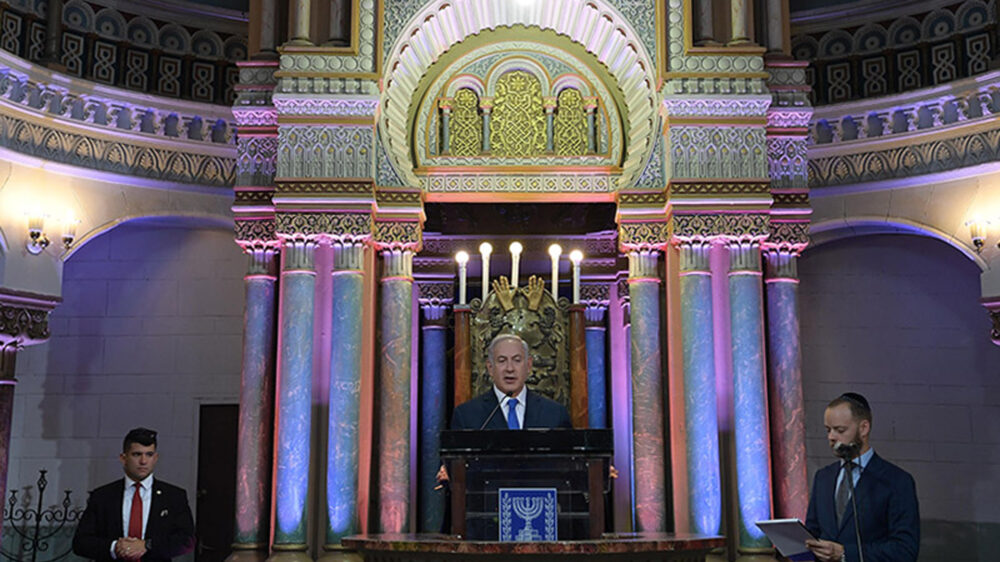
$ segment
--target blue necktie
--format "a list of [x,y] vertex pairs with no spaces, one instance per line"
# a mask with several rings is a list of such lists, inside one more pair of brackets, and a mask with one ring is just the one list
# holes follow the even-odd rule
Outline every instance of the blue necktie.
[[508,406],[509,410],[507,418],[508,424],[508,429],[520,429],[516,409],[518,402],[516,398],[510,398],[508,402]]

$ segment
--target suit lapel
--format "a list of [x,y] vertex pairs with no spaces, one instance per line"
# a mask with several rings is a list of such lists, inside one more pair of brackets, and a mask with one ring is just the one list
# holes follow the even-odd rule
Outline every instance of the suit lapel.
[[483,402],[484,415],[489,416],[496,408],[496,410],[485,429],[503,430],[507,429],[506,414],[502,407],[497,409],[498,401],[495,393],[492,389],[482,396]]
[[540,417],[543,412],[539,404],[539,396],[535,393],[529,391],[527,394],[525,409],[524,424],[524,428],[534,428],[545,427]]
[[150,508],[145,531],[145,538],[149,539],[155,536],[160,518],[160,513],[163,508],[162,489],[154,477],[152,485],[151,492]]
[[122,515],[126,479],[122,478],[118,483],[115,489],[114,496],[115,500],[109,504],[113,507],[111,520],[115,522],[113,531],[114,537],[121,537],[125,536],[124,529],[123,513]]

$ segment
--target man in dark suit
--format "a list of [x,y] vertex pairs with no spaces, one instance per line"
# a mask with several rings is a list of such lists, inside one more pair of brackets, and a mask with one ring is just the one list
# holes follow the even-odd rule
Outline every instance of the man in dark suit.
[[[919,512],[914,480],[908,472],[876,455],[869,442],[873,414],[867,401],[861,394],[847,393],[830,402],[825,412],[824,421],[829,443],[841,460],[819,470],[815,476],[807,514],[806,526],[817,539],[806,542],[818,562],[856,562],[860,560],[855,524],[859,533],[865,562],[915,562],[918,556],[920,537]],[[854,500],[852,504],[848,476],[854,484]]]
[[145,562],[165,562],[191,551],[194,546],[194,525],[186,494],[183,489],[153,478],[153,470],[158,459],[156,448],[156,432],[145,428],[135,428],[125,436],[120,457],[126,477],[100,487],[92,491],[73,538],[73,551],[79,556],[99,561],[120,560],[141,560]]
[[451,423],[451,429],[474,429],[572,428],[569,414],[564,406],[535,392],[529,392],[525,384],[532,367],[532,360],[527,343],[515,334],[500,334],[493,339],[488,347],[487,369],[495,385],[489,391],[455,408]]

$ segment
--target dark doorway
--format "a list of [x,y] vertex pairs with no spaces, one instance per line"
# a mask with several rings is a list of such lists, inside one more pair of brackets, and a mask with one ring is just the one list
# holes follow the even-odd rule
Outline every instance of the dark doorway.
[[202,405],[200,409],[196,506],[196,531],[198,541],[194,559],[199,562],[221,562],[230,555],[234,529],[238,424],[238,405]]

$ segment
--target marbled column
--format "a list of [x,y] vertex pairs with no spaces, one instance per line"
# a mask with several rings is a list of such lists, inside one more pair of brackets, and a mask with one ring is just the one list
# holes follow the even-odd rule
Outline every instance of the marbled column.
[[680,243],[680,281],[683,354],[684,420],[686,436],[687,477],[690,532],[715,535],[721,532],[722,501],[719,456],[719,437],[715,370],[712,283],[709,259],[711,247],[710,242],[695,241]]
[[472,369],[471,346],[471,308],[467,305],[455,305],[453,309],[454,317],[454,390],[453,407],[472,399],[471,373]]
[[747,4],[748,0],[730,0],[731,28],[731,37],[729,44],[737,45],[749,43],[749,24],[747,16]]
[[420,299],[424,320],[421,330],[422,350],[421,363],[420,428],[420,481],[419,488],[420,510],[419,532],[441,532],[445,508],[445,495],[436,488],[436,475],[441,463],[439,454],[440,444],[440,432],[447,428],[446,416],[447,390],[446,374],[447,368],[447,304],[436,300]]
[[664,455],[664,388],[661,358],[660,309],[660,281],[657,269],[658,251],[629,251],[629,291],[631,306],[631,353],[634,480],[642,484],[635,487],[636,530],[644,532],[665,531],[666,501]]
[[788,249],[771,249],[766,250],[766,266],[768,385],[775,516],[782,518],[805,518],[808,502],[809,485],[807,474],[803,392],[802,388],[801,353],[798,308],[798,283],[795,253]]
[[695,43],[700,45],[714,42],[714,26],[713,19],[712,0],[696,0],[695,39]]
[[589,382],[587,361],[586,338],[584,312],[586,306],[579,304],[571,304],[569,310],[569,323],[570,392],[570,415],[573,427],[579,429],[587,428],[589,420]]
[[605,323],[607,304],[589,304],[585,310],[586,330],[586,343],[588,378],[588,418],[589,428],[607,428],[606,371],[606,339],[607,331]]
[[491,112],[493,105],[493,98],[481,98],[480,102],[480,106],[482,113],[482,152],[487,153],[491,152],[490,129]]
[[310,30],[311,0],[292,0],[291,7],[293,11],[292,16],[293,25],[292,38],[289,43],[293,45],[311,45]]
[[250,260],[245,278],[245,306],[240,403],[238,424],[236,510],[233,550],[266,550],[269,540],[274,390],[275,365],[276,267],[275,260],[276,248],[263,246],[245,248]]
[[362,373],[362,321],[364,243],[360,241],[341,241],[333,242],[332,303],[332,318],[330,372],[327,462],[326,545],[332,548],[338,547],[341,539],[358,531],[357,503],[360,412],[360,392]]
[[[0,497],[6,498],[8,469],[14,395],[16,382],[15,374],[16,354],[19,346],[14,342],[5,342],[0,339]],[[3,513],[0,511],[0,526],[3,522]]]
[[737,477],[739,522],[739,549],[741,553],[757,553],[771,544],[754,522],[771,518],[771,509],[769,438],[766,402],[761,260],[759,243],[755,241],[732,241],[729,245],[730,264],[729,279],[730,313],[734,408],[734,435]]
[[313,240],[293,239],[284,241],[282,248],[283,258],[279,292],[278,381],[276,439],[275,512],[274,551],[306,551],[306,513],[309,490],[310,436],[311,420],[314,293],[315,282],[314,255],[316,244]]
[[410,386],[413,306],[412,250],[391,249],[383,251],[384,275],[381,282],[380,358],[380,379],[378,383],[378,425],[379,429],[378,448],[379,474],[379,532],[390,533],[407,532],[410,497]]

